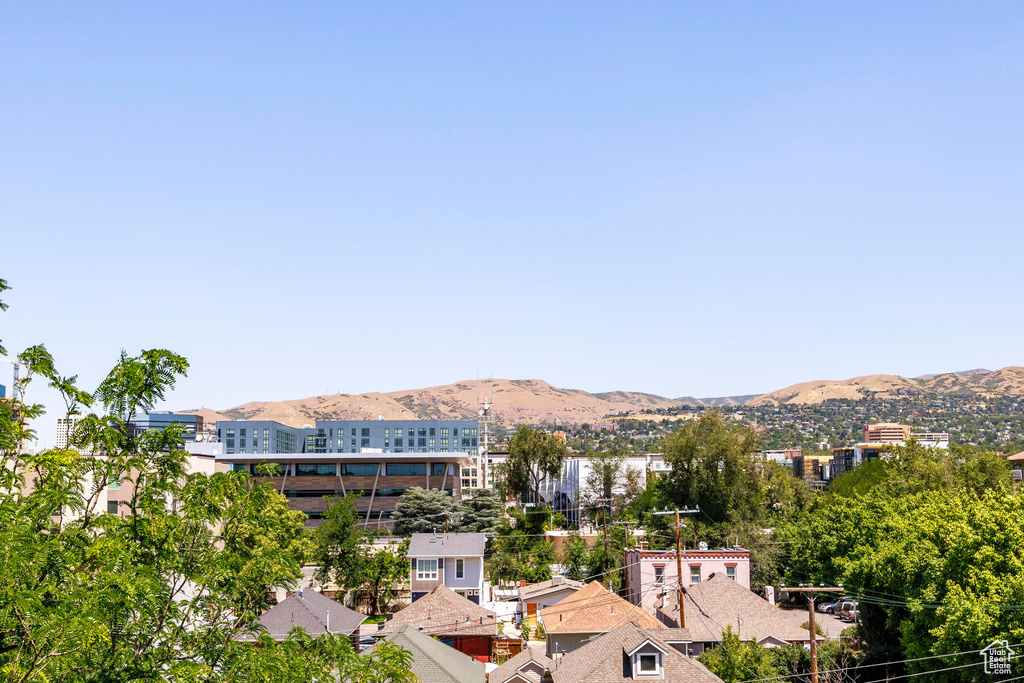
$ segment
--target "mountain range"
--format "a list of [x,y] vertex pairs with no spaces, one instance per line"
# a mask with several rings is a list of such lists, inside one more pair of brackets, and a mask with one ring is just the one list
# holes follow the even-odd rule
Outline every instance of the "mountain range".
[[[632,411],[692,405],[705,406],[758,406],[786,404],[815,404],[829,399],[892,398],[908,392],[917,392],[966,396],[988,399],[1004,396],[1024,396],[1024,367],[1012,366],[994,371],[979,369],[908,378],[896,375],[877,374],[837,381],[821,380],[796,384],[769,393],[710,398],[681,397],[669,398],[647,393],[624,391],[590,393],[582,390],[557,388],[542,380],[489,380],[492,396],[492,414],[497,422],[505,424],[578,424],[594,422],[611,415]],[[255,401],[224,410],[197,409],[178,411],[202,415],[207,424],[229,419],[273,420],[297,427],[328,419],[467,419],[476,417],[481,406],[478,398],[487,388],[487,383],[468,380],[447,385],[383,393],[323,395],[284,401]]]

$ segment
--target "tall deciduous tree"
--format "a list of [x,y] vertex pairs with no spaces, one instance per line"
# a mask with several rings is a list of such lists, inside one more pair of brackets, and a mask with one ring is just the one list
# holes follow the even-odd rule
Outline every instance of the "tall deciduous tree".
[[562,460],[567,454],[565,442],[556,435],[525,426],[519,426],[508,443],[509,454],[506,460],[498,469],[498,475],[503,493],[515,497],[521,502],[540,502],[540,487],[547,478],[556,476],[561,470]]
[[687,421],[665,439],[664,459],[672,468],[661,489],[669,504],[681,506],[698,506],[712,519],[719,522],[730,522],[753,519],[761,514],[762,499],[759,484],[761,462],[751,457],[759,448],[759,439],[750,427],[728,424],[719,411],[708,411],[695,420]]
[[332,583],[346,591],[362,590],[369,598],[373,613],[380,614],[395,596],[395,586],[408,576],[406,561],[407,541],[395,547],[389,545],[379,546],[372,543],[374,533],[365,529],[355,504],[358,496],[350,495],[346,497],[332,499],[325,512],[323,521],[313,534],[312,562],[316,565],[315,579],[322,584]]

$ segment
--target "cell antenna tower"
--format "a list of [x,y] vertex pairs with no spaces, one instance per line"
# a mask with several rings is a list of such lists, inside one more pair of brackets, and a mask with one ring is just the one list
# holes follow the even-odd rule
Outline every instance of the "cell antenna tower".
[[486,489],[489,473],[487,469],[487,455],[489,451],[489,428],[491,420],[491,407],[493,399],[493,376],[487,379],[487,387],[482,390],[479,379],[477,383],[478,404],[480,407],[478,411],[481,441],[480,440],[479,456],[480,470],[482,482]]

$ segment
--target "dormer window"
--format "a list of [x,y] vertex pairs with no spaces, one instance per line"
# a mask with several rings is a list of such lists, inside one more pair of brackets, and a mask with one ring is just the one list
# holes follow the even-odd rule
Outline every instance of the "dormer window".
[[649,677],[661,677],[662,673],[661,653],[639,653],[634,656],[634,679],[641,679]]
[[632,679],[637,680],[664,679],[664,665],[663,658],[667,653],[664,649],[651,640],[647,638],[626,652],[628,646],[624,647],[624,653],[628,656],[632,666]]

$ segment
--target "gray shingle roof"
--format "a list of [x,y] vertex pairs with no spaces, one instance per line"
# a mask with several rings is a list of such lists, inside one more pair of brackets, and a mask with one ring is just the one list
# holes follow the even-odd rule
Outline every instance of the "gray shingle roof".
[[[798,614],[778,608],[723,574],[715,574],[705,581],[690,586],[685,592],[686,626],[695,642],[719,642],[726,625],[731,625],[742,639],[754,639],[758,641],[769,636],[786,641],[806,641],[810,638],[807,629],[800,626],[808,620],[804,612]],[[661,611],[678,621],[677,599],[673,593],[666,601],[666,608]],[[741,620],[738,626],[737,617]]]
[[330,632],[350,635],[360,627],[366,616],[348,608],[314,590],[304,588],[301,598],[297,592],[270,609],[259,618],[260,623],[273,638],[283,640],[293,627],[301,627],[310,635],[315,637],[327,631],[328,622]]
[[[497,668],[489,674],[488,683],[505,683],[523,667],[532,661],[537,663],[543,668],[549,668],[552,664],[552,660],[541,653],[536,653],[528,647],[521,652]],[[526,677],[538,682],[541,678],[530,672],[522,672]]]
[[[386,636],[385,640],[396,644],[409,651],[413,657],[413,662],[410,668],[422,683],[484,683],[486,666],[482,663],[407,625]],[[377,645],[363,652],[364,655],[372,653]]]
[[486,537],[484,533],[454,533],[448,534],[416,533],[412,536],[407,554],[409,558],[422,557],[470,557],[483,556],[485,551]]
[[405,624],[418,628],[422,627],[424,632],[431,635],[456,636],[484,635],[493,636],[497,635],[497,616],[495,612],[486,609],[459,595],[443,584],[438,584],[434,589],[396,614],[374,635],[389,634]]
[[582,582],[573,580],[566,577],[556,576],[549,580],[520,587],[518,590],[520,600],[525,602],[548,594],[555,593],[567,590],[577,591],[583,588],[585,584]]
[[693,658],[679,652],[664,640],[664,634],[677,630],[645,629],[633,623],[628,623],[559,658],[552,669],[553,683],[621,683],[634,680],[630,674],[629,661],[625,654],[647,641],[663,651],[662,660],[664,675],[662,680],[678,683],[723,683],[720,679]]

